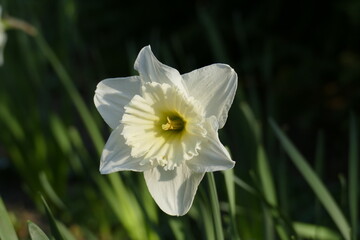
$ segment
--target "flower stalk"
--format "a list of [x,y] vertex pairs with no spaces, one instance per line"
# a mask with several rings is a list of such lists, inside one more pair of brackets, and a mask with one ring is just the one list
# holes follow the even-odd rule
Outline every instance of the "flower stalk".
[[15,29],[20,30],[32,36],[36,36],[38,32],[36,28],[30,24],[20,19],[9,16],[5,16],[3,20],[4,26],[6,30],[11,29]]

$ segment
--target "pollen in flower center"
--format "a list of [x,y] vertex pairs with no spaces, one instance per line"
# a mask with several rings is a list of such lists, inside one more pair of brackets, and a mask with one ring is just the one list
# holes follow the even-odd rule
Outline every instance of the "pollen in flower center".
[[185,125],[185,121],[180,117],[175,115],[176,116],[167,116],[166,118],[167,122],[164,124],[162,124],[162,129],[166,131],[182,131],[184,129]]

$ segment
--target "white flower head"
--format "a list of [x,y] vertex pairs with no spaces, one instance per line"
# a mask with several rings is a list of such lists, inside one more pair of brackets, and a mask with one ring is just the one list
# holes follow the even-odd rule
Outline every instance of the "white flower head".
[[0,5],[0,66],[3,65],[4,60],[3,57],[3,53],[5,45],[7,40],[7,36],[5,31],[5,27],[2,18],[1,20],[2,12],[2,8]]
[[94,102],[99,112],[106,122],[113,130],[105,146],[101,157],[100,172],[106,174],[118,171],[129,170],[143,172],[149,191],[160,208],[169,215],[183,215],[187,213],[191,206],[199,184],[206,172],[225,170],[233,167],[235,163],[231,159],[229,154],[218,138],[218,129],[223,127],[227,118],[227,114],[235,95],[237,84],[237,74],[230,66],[223,64],[213,64],[182,75],[176,70],[159,62],[153,54],[148,45],[141,50],[135,62],[134,68],[139,72],[139,76],[120,78],[105,79],[99,83],[95,92]]

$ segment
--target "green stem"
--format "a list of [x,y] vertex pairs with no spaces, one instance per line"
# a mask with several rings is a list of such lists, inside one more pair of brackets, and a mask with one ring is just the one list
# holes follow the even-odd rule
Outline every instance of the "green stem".
[[232,235],[234,240],[240,240],[238,233],[236,221],[236,207],[235,190],[234,171],[233,169],[229,169],[229,170],[223,172],[225,177],[225,182],[227,190],[228,198],[230,209],[230,215],[231,223]]
[[215,226],[216,234],[217,237],[215,238],[218,240],[223,240],[224,238],[220,211],[219,202],[217,194],[216,186],[214,177],[212,172],[208,172],[210,173],[207,173],[208,183],[209,185],[210,197],[212,208]]

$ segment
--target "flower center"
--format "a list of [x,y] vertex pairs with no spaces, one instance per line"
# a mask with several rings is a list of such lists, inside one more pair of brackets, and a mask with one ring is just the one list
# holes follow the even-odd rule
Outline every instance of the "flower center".
[[164,167],[165,170],[172,170],[184,162],[198,155],[201,149],[200,145],[207,133],[204,127],[204,112],[201,105],[194,99],[186,95],[177,88],[167,84],[151,83],[145,83],[140,94],[134,96],[130,102],[124,108],[125,111],[121,121],[123,128],[122,134],[127,145],[131,147],[131,156],[135,158],[143,158],[142,164],[150,163],[155,166],[159,165]]
[[184,129],[185,125],[186,122],[179,116],[175,115],[171,115],[173,116],[168,116],[166,117],[167,121],[165,124],[162,124],[162,129],[166,131],[182,131]]

